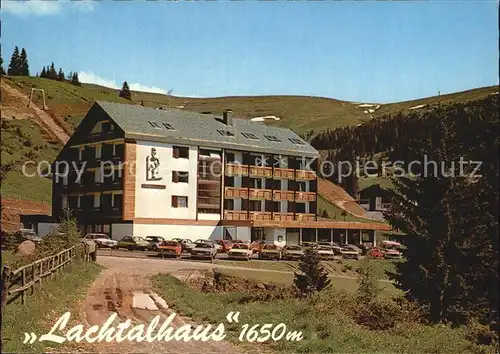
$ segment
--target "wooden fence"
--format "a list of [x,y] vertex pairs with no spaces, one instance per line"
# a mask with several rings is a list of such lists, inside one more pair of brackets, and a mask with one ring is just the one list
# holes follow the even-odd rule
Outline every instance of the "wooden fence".
[[38,260],[14,270],[11,269],[8,265],[4,265],[2,272],[2,308],[6,305],[11,303],[15,300],[20,297],[22,304],[26,304],[28,292],[32,295],[37,289],[40,290],[44,281],[51,280],[59,273],[76,259],[81,259],[87,262],[95,259],[95,253],[91,254],[91,250],[86,244],[81,243],[58,253]]

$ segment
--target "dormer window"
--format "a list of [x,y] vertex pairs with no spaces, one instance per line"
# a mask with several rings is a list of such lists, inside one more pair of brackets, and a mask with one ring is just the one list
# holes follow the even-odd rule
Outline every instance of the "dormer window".
[[217,130],[220,135],[230,137],[234,137],[234,133],[231,132],[227,130],[219,130],[221,129]]
[[176,130],[172,127],[173,126],[168,123],[163,122],[162,125],[168,130]]
[[302,140],[295,138],[289,138],[289,141],[293,143],[293,144],[300,145],[305,145],[305,144]]
[[258,137],[251,133],[247,133],[243,132],[241,134],[248,139],[258,140]]
[[268,141],[277,142],[281,142],[281,140],[275,136],[267,135],[265,135],[266,139],[270,140]]
[[147,122],[154,128],[157,129],[161,129],[160,125],[156,122],[152,121]]

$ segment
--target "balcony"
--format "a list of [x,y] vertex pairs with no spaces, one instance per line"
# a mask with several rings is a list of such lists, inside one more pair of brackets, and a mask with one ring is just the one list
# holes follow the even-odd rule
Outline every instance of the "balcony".
[[266,189],[252,189],[254,188],[250,189],[250,193],[249,198],[252,199],[258,199],[271,200],[272,198],[272,190]]
[[248,199],[249,196],[248,189],[246,188],[226,187],[225,190],[225,197],[228,198],[237,198]]
[[226,175],[229,176],[248,176],[248,166],[246,165],[232,164],[226,164],[225,171]]
[[272,217],[273,213],[271,212],[260,212],[250,211],[249,214],[250,220],[256,220],[265,221],[272,220]]
[[292,191],[275,190],[274,193],[273,199],[276,200],[280,200],[293,201],[294,199],[294,192]]
[[315,172],[314,171],[304,170],[296,170],[295,175],[295,179],[298,180],[315,180],[317,177]]
[[315,201],[316,199],[316,194],[313,192],[296,192],[295,196],[295,200],[298,201]]
[[271,167],[250,166],[249,166],[249,174],[251,177],[270,178],[273,176],[273,172]]
[[294,215],[293,213],[289,213],[273,212],[273,220],[278,221],[294,221]]
[[296,221],[315,221],[316,215],[314,214],[307,214],[303,213],[305,214],[296,214]]
[[293,180],[295,176],[294,170],[292,169],[279,168],[275,168],[274,171],[274,178],[279,179],[289,179]]
[[248,220],[248,215],[246,211],[225,211],[224,214],[224,219],[227,220]]

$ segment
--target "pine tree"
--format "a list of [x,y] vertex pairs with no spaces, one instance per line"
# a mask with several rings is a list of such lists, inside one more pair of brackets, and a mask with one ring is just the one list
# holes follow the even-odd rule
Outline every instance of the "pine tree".
[[20,75],[23,76],[29,76],[29,67],[27,55],[25,48],[22,48],[19,61],[19,65]]
[[131,94],[128,83],[125,81],[123,84],[122,88],[119,94],[119,97],[126,98],[124,99],[131,100]]
[[56,80],[57,80],[57,72],[54,65],[53,61],[49,67],[47,75],[49,79]]
[[45,67],[44,65],[40,74],[40,77],[43,78],[47,78],[47,72]]
[[7,73],[11,76],[16,76],[20,75],[20,56],[18,47],[16,46],[14,49],[8,69]]
[[64,71],[63,73],[62,68],[60,68],[57,76],[57,80],[63,82],[64,82],[65,78]]
[[302,296],[307,296],[315,292],[318,292],[326,288],[330,283],[327,272],[325,270],[321,265],[321,260],[316,247],[308,247],[299,261],[298,266],[300,273],[295,272],[294,279],[294,284],[296,288]]
[[[406,294],[408,298],[428,307],[430,321],[450,321],[456,324],[464,323],[474,316],[486,321],[489,313],[498,311],[498,183],[499,179],[498,152],[500,145],[498,134],[499,124],[497,99],[490,98],[480,104],[474,103],[468,107],[456,107],[446,110],[440,109],[432,113],[441,120],[441,126],[433,133],[433,137],[411,142],[409,154],[419,153],[423,164],[423,156],[427,154],[427,161],[436,161],[439,169],[429,174],[415,178],[399,177],[394,180],[397,191],[393,193],[392,207],[385,217],[394,228],[401,231],[405,236],[397,237],[406,247],[402,253],[406,261],[397,264],[395,273],[388,274]],[[483,161],[486,170],[478,181],[465,176],[460,176],[457,166],[443,174],[441,164],[449,165],[461,157],[466,161]]]
[[81,84],[79,80],[78,74],[79,73],[76,72],[72,73],[71,81],[70,82],[72,85],[81,86]]
[[3,68],[3,59],[0,55],[0,75],[5,75],[5,72]]

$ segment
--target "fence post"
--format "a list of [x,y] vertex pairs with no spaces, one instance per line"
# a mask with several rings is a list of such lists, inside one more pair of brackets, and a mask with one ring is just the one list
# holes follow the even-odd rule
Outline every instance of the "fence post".
[[43,276],[42,278],[43,270],[43,262],[44,261],[40,262],[39,273],[39,290],[43,289],[42,288],[42,286]]
[[[33,263],[31,267],[32,276],[31,279],[32,282],[35,282],[36,277],[35,270],[35,264]],[[31,287],[31,295],[33,295],[35,290],[35,284],[33,283]]]
[[[26,283],[26,268],[23,268],[22,271],[22,281],[21,286],[24,287]],[[24,305],[26,302],[26,289],[22,291],[21,298],[21,303]]]
[[7,299],[8,291],[10,286],[11,270],[8,266],[4,265],[3,267],[2,274],[2,301],[1,305],[2,311],[4,307],[5,307]]

